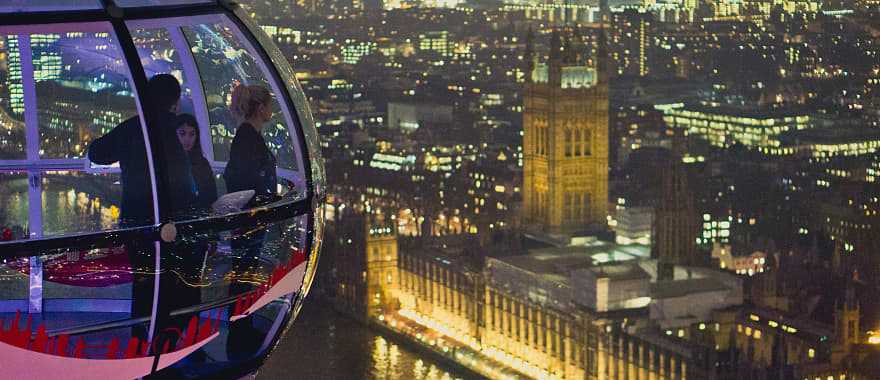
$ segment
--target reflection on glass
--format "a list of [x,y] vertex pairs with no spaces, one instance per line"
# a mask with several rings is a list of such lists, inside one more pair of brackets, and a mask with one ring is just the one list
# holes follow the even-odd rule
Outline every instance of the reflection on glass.
[[174,249],[176,253],[166,256],[164,267],[180,276],[182,282],[201,289],[201,302],[209,302],[240,295],[268,282],[271,275],[276,268],[288,263],[296,253],[305,249],[305,215],[286,222],[222,232],[217,235],[199,235],[186,237]]
[[28,225],[28,210],[29,206],[28,183],[28,175],[25,173],[6,173],[0,172],[0,241],[22,239],[27,237]]
[[121,190],[119,183],[119,174],[93,174],[72,172],[47,172],[42,178],[43,230],[45,235],[56,235],[87,232],[92,232],[116,228],[120,216]]
[[134,7],[157,6],[189,5],[192,4],[202,4],[214,2],[216,0],[116,0],[115,3],[121,7]]
[[126,73],[127,68],[121,53],[107,32],[68,32],[53,34],[31,34],[31,43],[38,104],[38,115],[40,135],[40,158],[83,158],[89,142],[107,132],[124,120],[138,113]]
[[182,94],[179,112],[193,114],[193,90],[192,85],[185,76],[179,53],[174,46],[169,31],[164,28],[135,28],[131,33],[145,71],[148,78],[165,73],[175,76],[182,85]]
[[5,63],[0,65],[0,159],[23,159],[27,156],[25,152],[24,99],[22,81],[22,64],[17,36],[1,36],[0,41],[0,62]]
[[[225,24],[203,25],[184,27],[184,32],[189,42],[202,79],[211,121],[211,130],[216,161],[228,161],[230,146],[239,122],[230,111],[231,93],[236,84],[247,84],[258,85],[271,89],[267,77],[254,60],[254,54],[248,51]],[[278,167],[285,169],[296,169],[295,154],[283,113],[281,112],[277,98],[273,102],[273,116],[262,132],[267,144],[278,159]]]
[[5,0],[0,6],[0,13],[15,13],[27,11],[32,12],[58,11],[67,10],[77,10],[98,9],[101,7],[99,0]]

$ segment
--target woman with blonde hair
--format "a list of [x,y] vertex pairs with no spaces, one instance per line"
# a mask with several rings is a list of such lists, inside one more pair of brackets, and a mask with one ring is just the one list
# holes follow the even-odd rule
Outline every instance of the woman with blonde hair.
[[277,185],[276,166],[276,158],[268,147],[261,133],[265,124],[271,120],[273,114],[272,105],[272,96],[267,88],[256,85],[247,85],[241,84],[232,90],[231,111],[241,122],[237,129],[230,148],[230,157],[223,176],[229,193],[247,190],[254,190],[257,196],[275,194]]

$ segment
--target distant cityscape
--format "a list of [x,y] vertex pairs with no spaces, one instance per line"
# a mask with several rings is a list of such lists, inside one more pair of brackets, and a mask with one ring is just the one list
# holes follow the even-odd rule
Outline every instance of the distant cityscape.
[[252,13],[292,62],[310,100],[322,139],[331,192],[325,210],[328,228],[316,292],[358,319],[416,342],[489,378],[621,379],[880,379],[877,292],[880,260],[877,174],[880,168],[880,9],[875,1],[352,1],[253,1]]

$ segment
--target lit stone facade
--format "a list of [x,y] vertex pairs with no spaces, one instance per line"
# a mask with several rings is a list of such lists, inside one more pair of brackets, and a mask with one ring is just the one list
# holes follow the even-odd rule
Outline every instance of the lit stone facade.
[[399,282],[398,261],[398,244],[396,231],[393,220],[375,219],[367,224],[366,243],[367,255],[366,262],[367,268],[366,273],[367,293],[370,298],[370,306],[368,310],[368,316],[373,317],[386,312],[397,309],[398,303],[397,291]]
[[435,250],[419,251],[417,252],[404,252],[400,258],[400,287],[399,294],[401,313],[405,316],[410,316],[414,313],[431,320],[445,330],[445,334],[464,343],[475,345],[480,332],[481,308],[481,275],[460,258],[451,257]]
[[580,379],[587,378],[587,369],[588,357],[595,358],[595,346],[588,344],[588,336],[595,343],[597,334],[586,314],[561,311],[515,297],[498,288],[487,286],[485,292],[485,328],[481,337],[484,352],[502,362],[511,363],[513,367],[528,375],[538,378],[549,378]]
[[360,318],[374,317],[397,308],[398,298],[396,292],[399,287],[397,234],[392,221],[380,216],[373,215],[367,216],[350,213],[339,218],[336,234],[337,240],[330,243],[338,254],[333,258],[336,271],[336,280],[335,299],[336,307]]
[[607,73],[602,69],[593,72],[590,68],[576,65],[561,57],[559,37],[555,35],[551,44],[550,60],[548,65],[534,68],[532,75],[525,88],[523,121],[524,179],[523,203],[525,224],[544,232],[555,233],[570,233],[589,225],[605,225],[608,212],[608,144],[609,105]]
[[[462,252],[429,248],[425,249],[402,249],[400,257],[400,307],[399,314],[465,345],[502,364],[532,378],[609,380],[624,379],[711,379],[705,367],[710,354],[706,347],[648,329],[644,332],[617,328],[628,313],[613,317],[565,302],[556,303],[554,297],[530,299],[493,280],[490,272],[477,270],[472,259]],[[630,317],[639,318],[639,312],[635,311]]]

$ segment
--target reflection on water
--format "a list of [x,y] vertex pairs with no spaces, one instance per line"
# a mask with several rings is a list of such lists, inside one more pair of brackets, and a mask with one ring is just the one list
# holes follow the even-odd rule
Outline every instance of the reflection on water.
[[[116,228],[119,216],[119,199],[121,195],[118,183],[118,174],[106,175],[91,175],[60,173],[47,173],[41,179],[42,227],[44,236],[82,232],[92,232]],[[28,229],[29,216],[28,212],[29,206],[28,179],[27,174],[0,174],[1,185],[0,192],[0,227],[9,227],[16,231],[15,238],[20,238]]]
[[272,355],[258,374],[257,379],[262,380],[300,378],[305,379],[376,379],[407,380],[412,379],[443,380],[461,378],[444,369],[438,364],[420,356],[411,350],[379,335],[356,322],[308,299],[300,315]]

